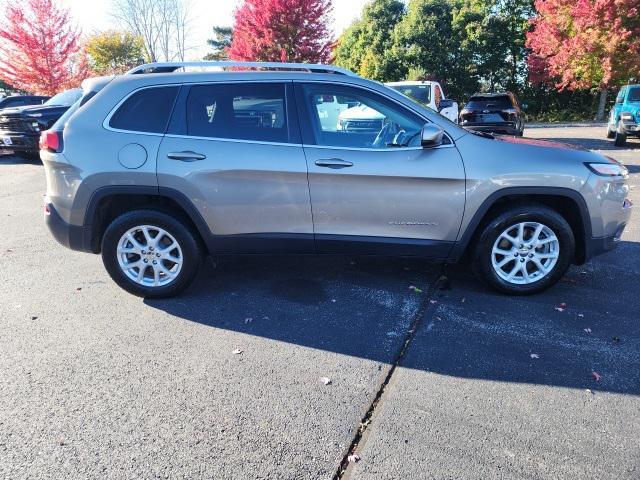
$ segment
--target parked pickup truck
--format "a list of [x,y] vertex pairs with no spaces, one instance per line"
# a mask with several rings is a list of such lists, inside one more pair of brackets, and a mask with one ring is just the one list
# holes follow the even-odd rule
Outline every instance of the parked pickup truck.
[[[354,133],[359,132],[365,133],[380,132],[385,126],[384,117],[373,105],[366,105],[346,97],[333,97],[322,100],[320,109],[322,127],[336,125],[335,130]],[[385,84],[389,87],[405,95],[420,104],[434,110],[455,123],[458,119],[458,104],[449,99],[445,98],[439,83],[431,81],[405,81]],[[337,117],[337,125],[335,121]]]
[[39,140],[41,131],[49,129],[62,114],[82,96],[82,90],[78,88],[62,92],[49,99],[42,105],[7,108],[0,111],[0,153],[13,152],[29,156],[37,156],[39,152]]
[[444,92],[439,82],[433,81],[404,81],[388,83],[386,85],[392,88],[439,113],[455,123],[458,123],[459,109],[458,104],[452,100],[445,97]]
[[616,101],[611,111],[608,124],[607,133],[607,137],[614,140],[615,146],[624,146],[626,142],[627,136],[636,136],[640,137],[640,84],[632,85],[623,86],[618,94]]

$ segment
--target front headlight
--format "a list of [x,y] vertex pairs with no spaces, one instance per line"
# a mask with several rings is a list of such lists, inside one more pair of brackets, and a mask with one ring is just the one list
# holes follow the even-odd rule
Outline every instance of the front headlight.
[[618,163],[585,163],[585,166],[591,170],[594,174],[601,176],[619,176],[624,177],[628,176],[628,169],[624,166]]
[[633,121],[634,119],[634,117],[632,113],[630,112],[622,112],[621,115],[621,119],[624,120],[628,120]]

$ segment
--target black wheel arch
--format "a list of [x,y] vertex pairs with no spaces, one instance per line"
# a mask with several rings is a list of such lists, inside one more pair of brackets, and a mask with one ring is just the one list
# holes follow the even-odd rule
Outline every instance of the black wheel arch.
[[132,206],[136,209],[156,209],[175,216],[193,230],[206,249],[206,244],[205,240],[211,236],[211,232],[203,217],[193,204],[185,195],[178,191],[170,188],[138,185],[140,186],[107,186],[99,188],[92,195],[84,215],[85,237],[85,249],[95,253],[101,253],[101,239],[109,224],[118,216],[132,210]]
[[587,243],[592,234],[591,221],[587,205],[582,195],[577,191],[569,188],[559,187],[509,187],[497,191],[487,197],[476,212],[450,253],[449,262],[454,263],[468,259],[469,250],[476,242],[485,224],[505,209],[514,204],[514,202],[521,204],[532,203],[545,205],[555,210],[565,218],[572,228],[576,242],[576,251],[574,263],[581,264],[586,261],[587,253]]

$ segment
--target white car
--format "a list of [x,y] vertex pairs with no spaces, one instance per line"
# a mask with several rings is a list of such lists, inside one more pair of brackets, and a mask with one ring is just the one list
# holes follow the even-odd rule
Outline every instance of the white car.
[[444,92],[439,82],[433,81],[404,81],[388,83],[386,85],[439,113],[453,122],[458,124],[459,110],[458,103],[445,97]]

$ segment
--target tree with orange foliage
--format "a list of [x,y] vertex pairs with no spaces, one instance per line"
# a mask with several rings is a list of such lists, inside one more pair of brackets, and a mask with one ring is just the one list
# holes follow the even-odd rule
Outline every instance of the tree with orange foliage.
[[632,80],[640,71],[640,3],[636,0],[535,0],[537,14],[532,21],[532,29],[527,36],[527,46],[532,52],[528,59],[531,81],[553,83],[560,90],[598,89],[600,96],[597,118],[603,120],[608,90]]
[[8,4],[5,10],[6,21],[0,26],[0,79],[17,89],[33,93],[52,95],[66,88],[78,86],[88,73],[88,66],[85,53],[79,42],[80,32],[71,25],[69,11],[55,5],[53,0],[23,0]]
[[329,61],[334,41],[328,25],[332,9],[332,0],[245,0],[235,12],[235,25],[233,31],[233,41],[227,53],[232,60],[250,61],[278,61],[321,63]]

